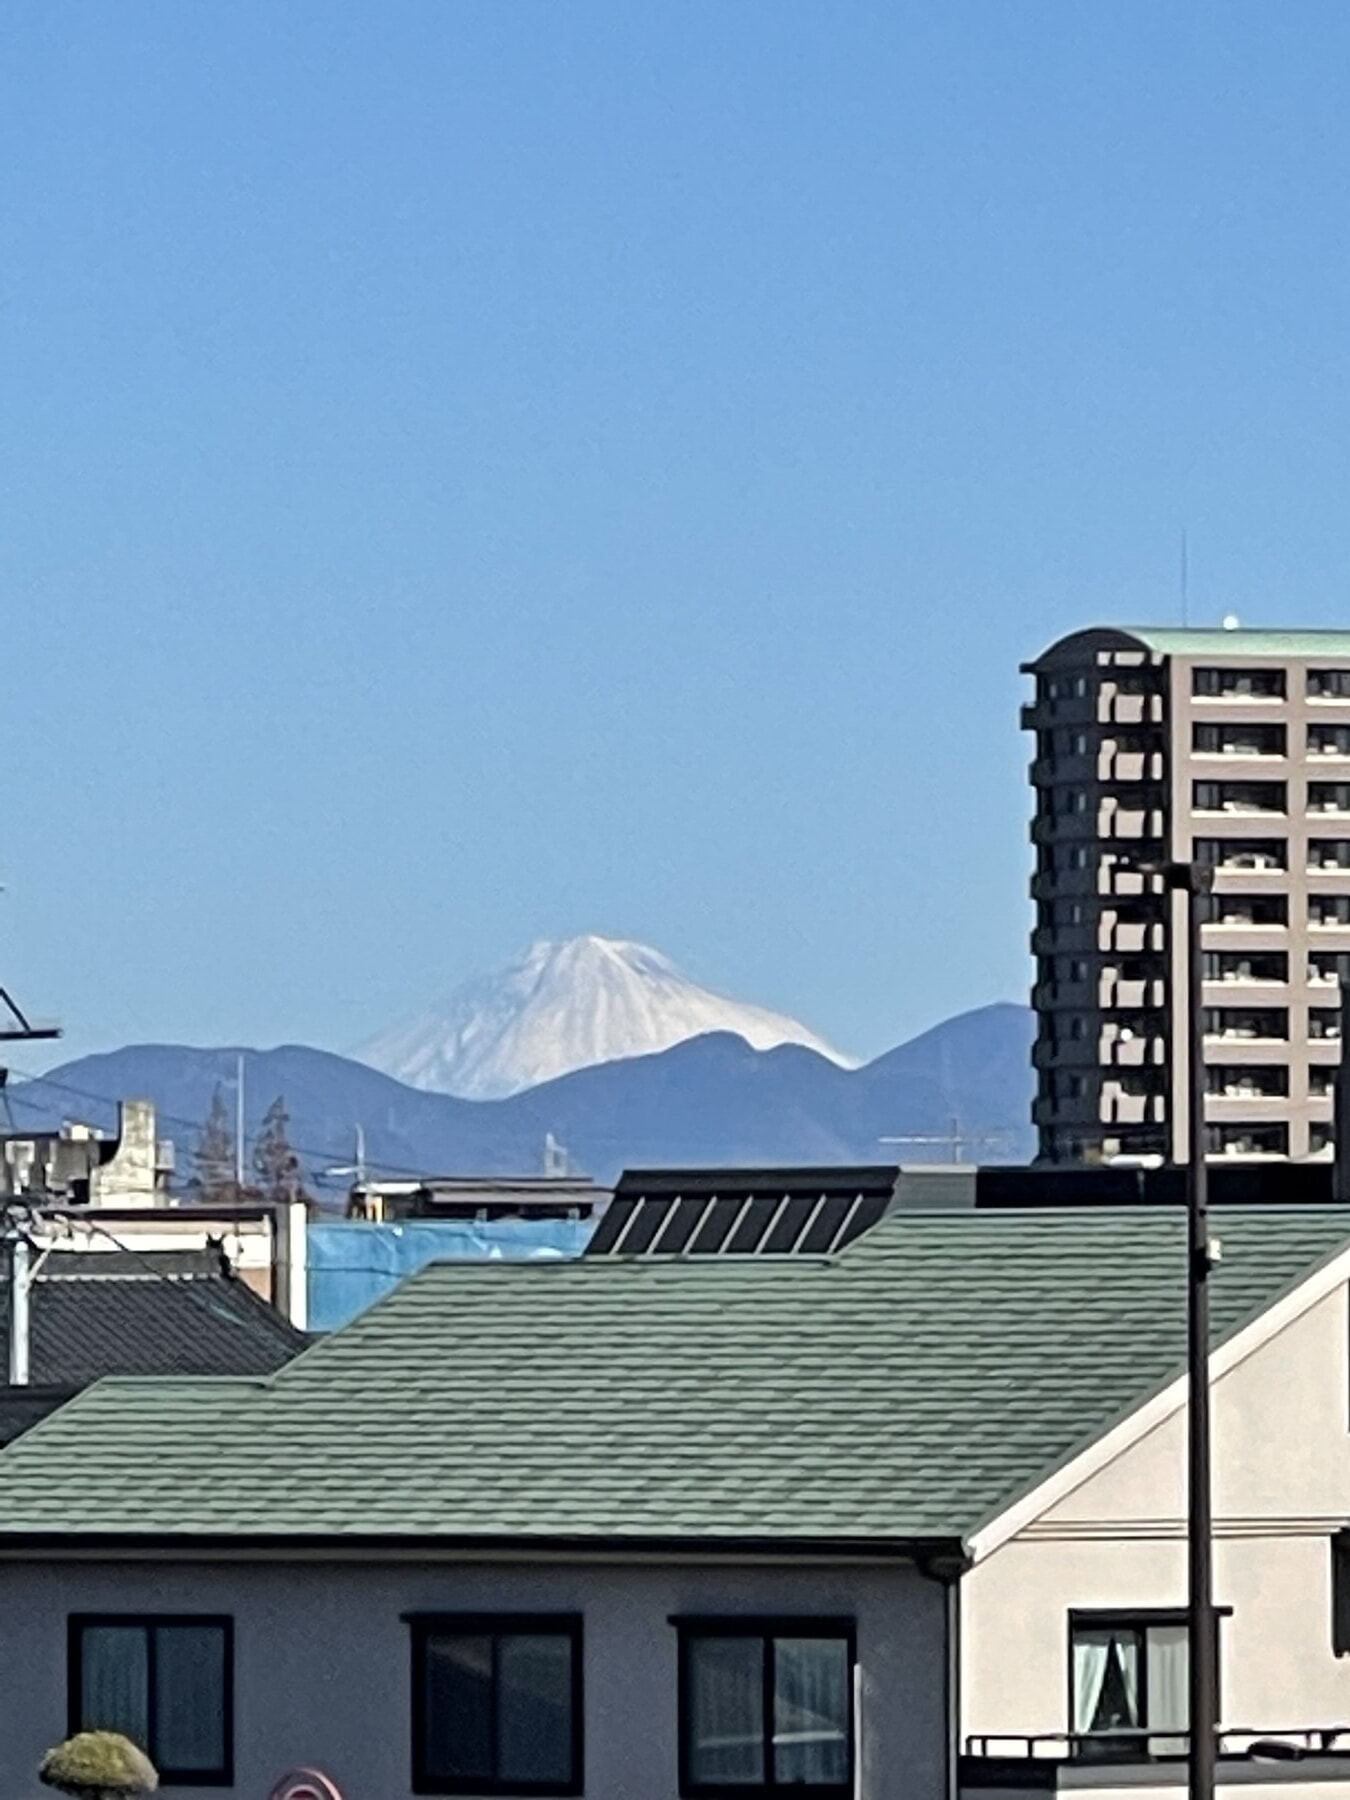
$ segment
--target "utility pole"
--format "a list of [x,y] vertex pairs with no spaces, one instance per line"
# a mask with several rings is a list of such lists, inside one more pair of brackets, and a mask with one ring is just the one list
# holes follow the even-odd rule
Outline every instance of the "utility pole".
[[8,1336],[8,1383],[13,1386],[27,1386],[30,1381],[30,1298],[32,1281],[29,1240],[17,1222],[12,1222],[7,1236],[9,1329]]
[[1173,1033],[1174,1047],[1184,1045],[1187,1080],[1187,1236],[1188,1516],[1187,1520],[1189,1676],[1188,1800],[1213,1800],[1218,1727],[1215,1612],[1213,1603],[1210,1391],[1209,1376],[1209,1278],[1215,1259],[1209,1236],[1205,1113],[1206,1079],[1203,1049],[1203,902],[1212,890],[1214,871],[1209,865],[1182,861],[1140,866],[1140,872],[1160,877],[1173,903],[1172,928],[1175,934],[1179,909],[1186,950],[1187,974],[1184,1032]]

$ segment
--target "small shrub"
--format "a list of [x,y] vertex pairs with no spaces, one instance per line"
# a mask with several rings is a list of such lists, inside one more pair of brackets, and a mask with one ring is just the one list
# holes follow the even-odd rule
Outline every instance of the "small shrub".
[[38,1773],[42,1783],[79,1800],[122,1800],[153,1793],[158,1788],[158,1776],[148,1757],[126,1737],[111,1731],[82,1732],[46,1752]]

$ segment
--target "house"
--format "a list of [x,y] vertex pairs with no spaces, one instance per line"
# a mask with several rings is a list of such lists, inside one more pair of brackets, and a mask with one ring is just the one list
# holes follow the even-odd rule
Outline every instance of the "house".
[[[1025,1785],[1175,1790],[1181,1724],[1169,1712],[1117,1717],[1155,1671],[1149,1698],[1175,1690],[1185,1645],[1127,1635],[1174,1627],[1182,1592],[1177,1490],[1184,1218],[1172,1209],[891,1214],[835,1255],[597,1256],[545,1264],[429,1267],[358,1321],[267,1377],[101,1381],[0,1452],[0,1687],[11,1707],[0,1743],[0,1790],[19,1791],[47,1743],[80,1724],[120,1726],[147,1744],[171,1793],[194,1785],[257,1796],[297,1765],[320,1768],[348,1795],[568,1793],[609,1800],[792,1795],[808,1800],[988,1800]],[[1350,1716],[1350,1666],[1335,1657],[1336,1544],[1350,1514],[1347,1353],[1350,1209],[1288,1207],[1227,1213],[1214,1294],[1219,1483],[1224,1716],[1231,1728],[1220,1787],[1280,1779],[1244,1750],[1269,1728],[1331,1727]],[[1298,1800],[1344,1791],[1350,1765],[1331,1748],[1300,1764]]]
[[[110,1375],[262,1375],[282,1366],[310,1341],[236,1275],[218,1248],[193,1252],[110,1251],[100,1255],[54,1250],[40,1264],[29,1295],[30,1381],[21,1386],[0,1385],[0,1445],[7,1444],[88,1385]],[[0,1286],[0,1342],[9,1332],[10,1293]]]

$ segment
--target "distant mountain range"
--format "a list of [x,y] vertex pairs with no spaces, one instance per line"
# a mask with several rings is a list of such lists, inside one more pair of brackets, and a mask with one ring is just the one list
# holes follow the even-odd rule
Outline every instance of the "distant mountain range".
[[804,1046],[843,1066],[850,1062],[801,1022],[760,1006],[733,1000],[696,984],[659,951],[631,941],[588,935],[560,941],[540,940],[502,969],[472,980],[413,1019],[356,1047],[354,1057],[411,1086],[472,1099],[495,1099],[518,1093],[579,1069],[650,1054],[710,1033],[732,1032],[760,1051],[788,1043]]
[[[1032,1149],[1030,1125],[1032,1014],[1020,1005],[998,1004],[960,1015],[859,1068],[848,1068],[797,1042],[761,1050],[726,1030],[699,1035],[656,1053],[601,1062],[498,1100],[469,1100],[415,1088],[350,1059],[298,1045],[245,1053],[246,1129],[252,1134],[273,1098],[284,1096],[310,1176],[352,1161],[355,1127],[363,1127],[370,1167],[390,1173],[511,1174],[540,1172],[547,1133],[564,1145],[575,1168],[609,1181],[626,1165],[769,1164],[856,1161],[1026,1160]],[[17,1127],[47,1130],[72,1117],[109,1130],[120,1098],[151,1098],[186,1170],[193,1139],[219,1086],[230,1095],[239,1050],[142,1044],[79,1059],[9,1089]]]

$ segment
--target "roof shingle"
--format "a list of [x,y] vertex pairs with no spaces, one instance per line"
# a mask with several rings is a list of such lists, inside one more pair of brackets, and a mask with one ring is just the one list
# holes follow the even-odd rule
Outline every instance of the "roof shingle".
[[[467,1537],[906,1540],[966,1535],[1177,1373],[1184,1357],[1184,1214],[1174,1209],[891,1216],[836,1258],[593,1259],[540,1265],[432,1266],[354,1323],[265,1380],[103,1381],[0,1454],[0,1514],[7,1536],[56,1531],[143,1534],[443,1534]],[[1350,1238],[1350,1208],[1231,1209],[1221,1219],[1225,1255],[1213,1279],[1215,1338],[1230,1334]]]

